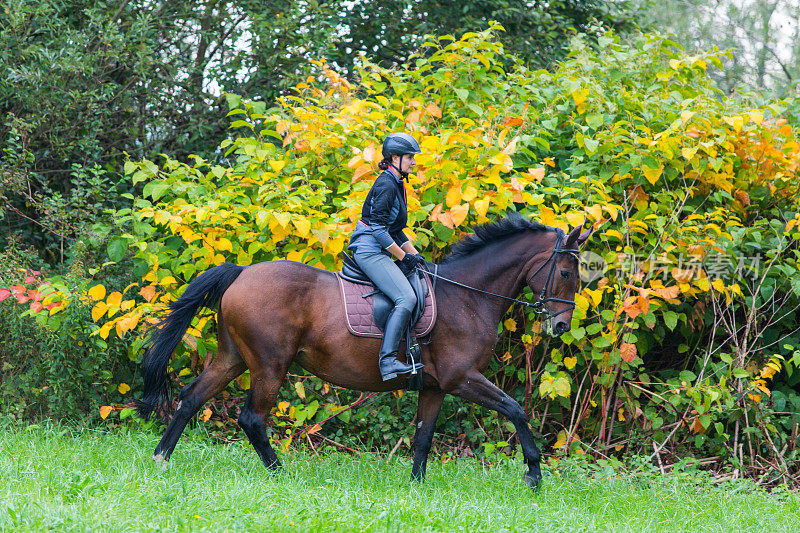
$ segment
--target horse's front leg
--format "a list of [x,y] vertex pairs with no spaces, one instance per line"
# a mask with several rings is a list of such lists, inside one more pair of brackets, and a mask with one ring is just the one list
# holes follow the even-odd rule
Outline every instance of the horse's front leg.
[[448,392],[487,408],[497,411],[511,421],[515,427],[522,449],[524,459],[528,469],[523,479],[530,488],[538,488],[542,478],[540,466],[541,454],[534,441],[525,413],[520,404],[489,381],[480,373],[474,370],[467,373],[464,380]]
[[441,389],[423,389],[419,394],[414,442],[414,448],[412,474],[413,479],[420,482],[424,480],[427,464],[427,460],[431,446],[436,423],[443,401],[445,394]]

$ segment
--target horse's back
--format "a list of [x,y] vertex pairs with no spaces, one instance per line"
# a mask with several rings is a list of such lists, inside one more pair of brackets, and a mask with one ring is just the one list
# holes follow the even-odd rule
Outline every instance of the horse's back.
[[243,306],[251,310],[260,309],[268,309],[272,312],[288,311],[295,305],[310,305],[316,300],[338,294],[335,274],[330,272],[297,262],[285,260],[279,260],[259,263],[246,267],[224,294],[221,303],[221,308],[234,307],[238,308]]

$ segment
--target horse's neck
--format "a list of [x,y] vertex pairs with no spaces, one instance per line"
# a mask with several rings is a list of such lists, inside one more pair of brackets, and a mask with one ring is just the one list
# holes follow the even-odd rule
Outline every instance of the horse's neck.
[[[465,257],[441,266],[441,275],[468,286],[510,298],[516,298],[524,288],[525,280],[524,273],[535,255],[531,250],[516,243],[494,243]],[[508,300],[490,296],[475,291],[461,292],[461,297],[481,300],[483,305],[489,305],[498,313],[503,314],[510,304]],[[458,291],[468,291],[460,287]]]

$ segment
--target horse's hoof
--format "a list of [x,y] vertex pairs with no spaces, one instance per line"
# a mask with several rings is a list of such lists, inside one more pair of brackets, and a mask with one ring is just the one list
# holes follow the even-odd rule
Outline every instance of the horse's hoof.
[[527,473],[523,476],[523,480],[527,486],[537,492],[540,488],[542,479],[541,475],[535,475],[530,473]]

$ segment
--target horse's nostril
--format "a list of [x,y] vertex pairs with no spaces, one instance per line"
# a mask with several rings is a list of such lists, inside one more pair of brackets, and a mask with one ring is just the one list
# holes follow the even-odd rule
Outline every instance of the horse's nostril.
[[568,325],[564,322],[559,322],[556,326],[556,332],[560,335],[567,332],[570,329]]

